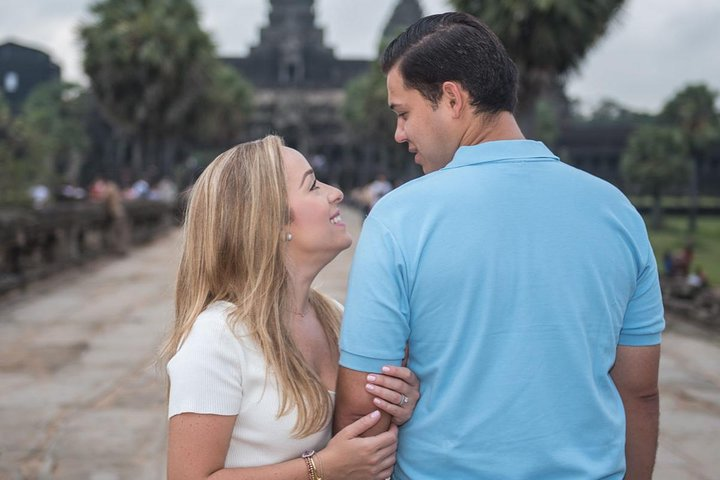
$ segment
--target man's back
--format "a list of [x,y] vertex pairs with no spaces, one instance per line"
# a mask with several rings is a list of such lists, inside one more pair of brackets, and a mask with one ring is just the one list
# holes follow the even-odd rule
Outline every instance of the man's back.
[[541,143],[509,140],[461,148],[447,167],[401,187],[378,203],[365,223],[352,272],[341,341],[343,367],[372,372],[385,362],[401,360],[406,338],[410,348],[409,365],[421,380],[422,397],[410,422],[401,431],[396,477],[418,479],[443,478],[622,478],[624,470],[624,420],[622,403],[609,375],[618,343],[630,345],[657,344],[663,323],[655,263],[640,215],[613,186],[558,161]]

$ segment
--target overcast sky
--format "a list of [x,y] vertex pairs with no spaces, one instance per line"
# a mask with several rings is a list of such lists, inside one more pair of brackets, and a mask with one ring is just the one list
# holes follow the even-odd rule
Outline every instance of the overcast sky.
[[[570,78],[568,85],[569,96],[580,100],[585,109],[591,108],[604,98],[611,98],[633,109],[654,113],[677,91],[690,82],[703,82],[720,91],[720,0],[627,0],[625,7],[608,33],[596,46]],[[89,17],[87,11],[92,0],[0,0],[0,43],[10,39],[45,50],[61,66],[64,80],[86,83],[81,66],[81,53],[76,33],[78,22]],[[340,58],[371,58],[375,53],[380,34],[396,3],[392,0],[316,0],[317,24],[324,28],[326,41]],[[222,56],[244,55],[258,40],[259,28],[267,22],[268,0],[195,0],[201,11],[203,25],[211,34]],[[449,10],[446,0],[420,0],[426,14],[437,13]]]

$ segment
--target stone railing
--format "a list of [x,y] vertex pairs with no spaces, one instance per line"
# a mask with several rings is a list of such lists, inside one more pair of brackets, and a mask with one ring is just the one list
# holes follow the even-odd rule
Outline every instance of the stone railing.
[[666,311],[672,313],[706,328],[720,332],[720,288],[705,287],[701,288],[690,287],[683,278],[664,278],[662,282],[663,300]]
[[[54,205],[38,211],[0,208],[0,293],[6,292],[70,266],[77,265],[103,255],[123,252],[118,250],[118,231],[104,204],[97,204],[86,202],[68,202]],[[124,203],[127,219],[123,228],[129,244],[140,243],[151,239],[169,226],[178,223],[178,208],[161,202],[138,200]]]

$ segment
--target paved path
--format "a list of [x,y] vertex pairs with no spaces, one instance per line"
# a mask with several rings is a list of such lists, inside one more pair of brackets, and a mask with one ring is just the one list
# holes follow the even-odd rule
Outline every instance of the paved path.
[[[175,231],[119,260],[104,260],[31,286],[27,292],[0,299],[0,480],[155,480],[163,478],[166,427],[163,378],[152,365],[158,347],[172,315],[172,288],[180,235]],[[720,469],[720,343],[683,324],[671,327],[665,338],[661,368],[662,407],[661,438],[656,479],[717,480]],[[346,276],[353,250],[343,253],[319,276],[316,286],[343,302]],[[346,210],[343,214],[356,238],[361,219],[354,210]]]

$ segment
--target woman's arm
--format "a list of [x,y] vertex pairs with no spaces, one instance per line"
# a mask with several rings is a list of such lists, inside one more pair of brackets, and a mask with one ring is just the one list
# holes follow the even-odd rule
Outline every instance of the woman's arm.
[[168,442],[167,473],[168,480],[186,480],[205,479],[223,468],[230,442],[232,431],[236,420],[236,416],[188,413],[182,413],[171,417],[169,421]]
[[[184,413],[171,417],[169,424],[168,447],[168,480],[265,480],[269,479],[286,480],[306,480],[310,478],[304,458],[299,458],[267,466],[225,469],[224,465],[236,416]],[[395,452],[397,444],[397,429],[373,437],[363,438],[359,436],[379,420],[379,413],[375,412],[362,418],[341,431],[330,442],[327,447],[316,454],[316,465],[323,480],[346,479],[350,480],[383,479],[390,477],[395,461]]]
[[232,479],[245,480],[273,478],[291,480],[307,480],[308,476],[305,461],[300,458],[278,464],[254,468],[225,469],[224,465],[236,416],[228,416],[207,414],[183,413],[172,417],[169,422],[168,447],[168,463],[167,468],[168,480]]

